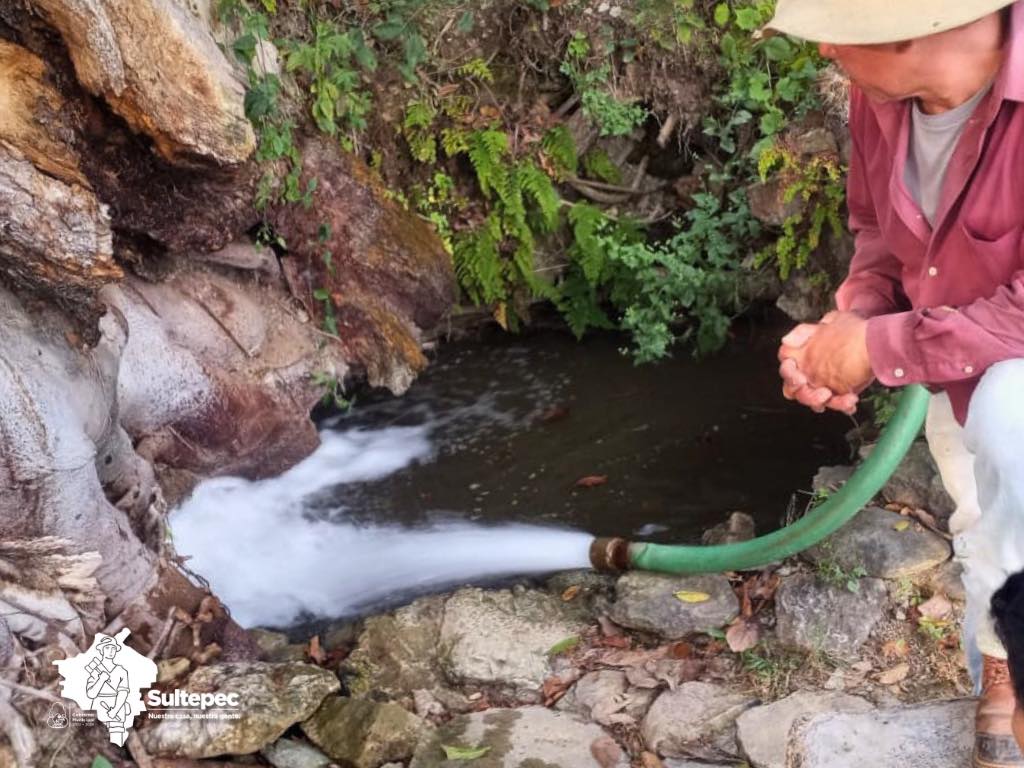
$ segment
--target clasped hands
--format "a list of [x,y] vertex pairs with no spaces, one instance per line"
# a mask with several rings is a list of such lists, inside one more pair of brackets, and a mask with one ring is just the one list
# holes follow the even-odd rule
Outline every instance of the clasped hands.
[[872,381],[874,377],[868,354],[866,337],[867,320],[858,313],[833,311],[827,314],[816,324],[800,324],[784,337],[778,353],[784,396],[788,399],[798,401],[818,413],[830,409],[851,415],[856,411],[860,394]]

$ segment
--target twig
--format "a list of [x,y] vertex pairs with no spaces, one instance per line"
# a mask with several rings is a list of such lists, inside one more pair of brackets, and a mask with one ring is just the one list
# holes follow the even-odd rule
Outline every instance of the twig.
[[63,704],[62,699],[41,689],[36,689],[25,686],[0,678],[0,686],[8,688],[13,691],[52,703]]
[[666,147],[677,124],[678,120],[675,114],[670,114],[659,130],[657,138],[658,145],[662,148]]
[[170,635],[175,623],[174,612],[174,608],[169,608],[167,617],[159,635],[147,655],[148,659],[155,659],[157,655],[162,649],[167,640]]

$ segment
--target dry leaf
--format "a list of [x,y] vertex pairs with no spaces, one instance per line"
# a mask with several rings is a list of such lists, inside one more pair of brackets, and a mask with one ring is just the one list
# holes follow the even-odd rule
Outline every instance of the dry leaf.
[[673,659],[684,659],[691,658],[694,654],[693,646],[684,641],[679,641],[668,646],[668,656]]
[[877,675],[875,678],[877,682],[883,685],[893,685],[903,681],[908,675],[910,671],[910,667],[909,663],[902,663],[892,668]]
[[563,592],[561,597],[564,602],[568,602],[573,600],[577,596],[581,590],[581,585],[572,585]]
[[676,598],[682,602],[691,604],[707,602],[711,599],[710,595],[706,593],[694,591],[688,591],[685,590],[674,593]]
[[909,520],[899,520],[893,527],[897,532],[901,532],[905,531],[909,528],[911,524]]
[[917,610],[924,618],[935,621],[946,619],[952,613],[953,607],[950,601],[943,594],[937,594],[925,602],[917,606]]
[[881,650],[886,659],[894,659],[905,658],[909,655],[910,649],[905,639],[897,639],[895,640],[890,640],[884,643]]
[[632,645],[632,639],[625,635],[616,635],[612,636],[598,638],[596,644],[601,647],[621,649],[629,649]]
[[615,650],[605,653],[599,659],[601,663],[607,666],[624,667],[640,667],[649,661],[664,658],[667,652],[665,646],[650,650]]
[[760,639],[760,629],[757,622],[744,619],[738,619],[729,628],[726,633],[726,641],[731,651],[735,653],[741,653],[755,647]]
[[925,510],[920,508],[915,508],[911,510],[910,515],[916,519],[922,524],[927,527],[933,529],[937,529],[937,521],[935,517]]
[[641,756],[641,760],[642,768],[664,768],[664,764],[657,754],[645,751]]
[[591,475],[582,477],[576,481],[575,486],[577,487],[588,488],[600,486],[606,484],[608,480],[607,475]]
[[610,736],[603,736],[593,741],[590,747],[591,754],[602,768],[615,768],[622,759],[622,750],[616,742]]
[[601,633],[607,637],[619,636],[623,635],[623,631],[621,627],[614,622],[607,616],[603,614],[598,617],[598,621],[601,631]]
[[661,681],[644,667],[630,667],[625,670],[626,679],[633,687],[644,689],[655,689],[660,687]]

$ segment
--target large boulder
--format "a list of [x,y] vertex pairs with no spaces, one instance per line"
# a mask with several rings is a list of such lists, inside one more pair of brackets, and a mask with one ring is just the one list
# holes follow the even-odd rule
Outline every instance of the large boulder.
[[701,682],[687,682],[673,690],[665,691],[654,701],[642,723],[641,732],[647,747],[661,755],[672,757],[686,757],[689,753],[687,746],[703,742],[731,744],[731,733],[736,720],[742,713],[757,703],[756,699],[722,686]]
[[848,658],[855,655],[882,617],[887,595],[885,584],[881,580],[868,578],[859,580],[858,591],[854,592],[843,586],[825,584],[810,574],[799,574],[783,581],[776,595],[777,637],[783,644],[813,652],[821,652],[841,658]]
[[869,507],[862,510],[848,523],[826,540],[805,552],[805,557],[814,563],[831,562],[848,571],[861,567],[869,577],[896,579],[915,575],[931,569],[947,561],[952,553],[949,543],[940,536],[920,526],[914,525],[904,516],[876,507]]
[[800,691],[785,698],[767,705],[753,708],[741,714],[737,720],[737,741],[753,768],[786,768],[786,753],[788,736],[793,723],[803,718],[823,713],[840,712],[862,713],[874,709],[874,705],[863,698],[836,692]]
[[[199,759],[224,755],[242,755],[258,751],[278,739],[288,728],[312,715],[328,695],[340,689],[338,678],[328,671],[312,665],[296,662],[278,665],[257,662],[253,663],[223,664],[201,667],[191,675],[184,690],[191,692],[237,694],[242,717],[175,719],[150,720],[147,726],[139,731],[144,748],[151,754]],[[220,712],[231,714],[231,710],[215,707],[205,711],[208,715]]]
[[[527,766],[557,766],[561,768],[625,768],[630,764],[626,754],[614,744],[599,726],[584,722],[571,714],[553,711],[542,707],[531,706],[517,709],[494,709],[458,717],[441,728],[433,738],[424,741],[416,751],[409,768],[457,768],[467,765],[477,768],[523,768]],[[484,754],[468,763],[464,760],[447,759],[443,746],[488,750]],[[600,763],[591,750],[597,741],[604,748],[603,755],[613,754],[611,762]]]
[[300,725],[305,734],[330,757],[344,765],[356,768],[378,768],[388,762],[409,760],[422,737],[432,728],[428,723],[394,703],[379,703],[335,696],[327,699],[314,715]]
[[788,750],[787,765],[796,768],[957,768],[970,765],[974,739],[975,702],[970,699],[859,713],[825,713],[798,722],[794,725]]
[[[912,445],[896,470],[886,483],[882,490],[882,495],[887,501],[927,510],[941,522],[946,523],[955,510],[955,504],[945,489],[936,464],[926,441],[920,440]],[[873,446],[867,446],[860,452],[864,455],[869,454]]]
[[[676,639],[690,634],[724,626],[733,620],[738,613],[738,602],[727,579],[720,575],[709,575],[680,577],[636,571],[621,576],[616,585],[616,600],[610,611],[611,618],[622,626],[652,632],[667,638]],[[690,597],[681,600],[680,594]]]

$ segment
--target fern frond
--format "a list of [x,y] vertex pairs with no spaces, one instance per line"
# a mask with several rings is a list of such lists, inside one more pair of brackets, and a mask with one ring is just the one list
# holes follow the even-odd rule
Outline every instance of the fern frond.
[[607,254],[599,236],[607,220],[606,216],[596,207],[587,203],[577,203],[569,210],[569,220],[573,230],[574,246],[571,252],[575,262],[579,265],[587,282],[595,286],[600,282],[607,262]]
[[461,234],[455,241],[453,248],[453,261],[457,278],[471,300],[476,304],[492,304],[506,299],[508,294],[504,263],[500,251],[500,247],[503,237],[501,223],[493,212],[476,231]]
[[561,175],[574,175],[578,173],[579,163],[578,150],[573,136],[566,126],[558,125],[547,131],[542,140],[542,148],[545,154],[550,158]]
[[508,171],[504,164],[508,148],[508,137],[503,131],[492,129],[474,131],[468,138],[468,154],[477,176],[482,191],[489,199],[497,188],[507,188]]
[[516,168],[515,177],[516,183],[527,196],[536,204],[543,227],[543,231],[548,232],[554,231],[558,224],[560,204],[560,197],[549,177],[539,168],[531,162],[524,162]]

